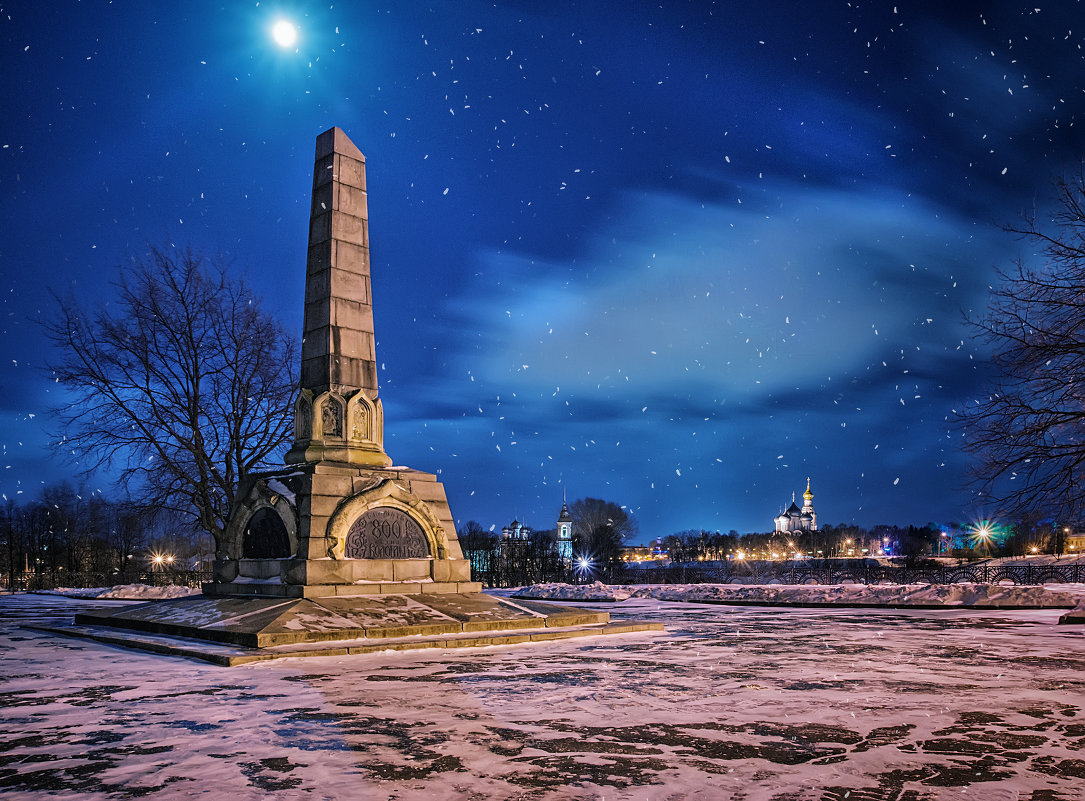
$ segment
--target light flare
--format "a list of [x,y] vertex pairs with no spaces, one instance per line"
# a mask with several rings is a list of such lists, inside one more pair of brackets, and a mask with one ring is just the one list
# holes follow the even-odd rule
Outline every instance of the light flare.
[[298,32],[296,26],[292,23],[284,19],[280,19],[274,23],[271,32],[274,41],[280,46],[286,48],[293,46],[297,42]]

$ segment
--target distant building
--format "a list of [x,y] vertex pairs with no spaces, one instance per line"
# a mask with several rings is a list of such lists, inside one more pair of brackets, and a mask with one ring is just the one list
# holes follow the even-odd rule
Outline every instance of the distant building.
[[[563,497],[563,501],[553,534],[559,558],[571,563],[573,557],[572,534],[572,518],[566,502]],[[503,527],[498,548],[507,553],[532,539],[534,531],[531,527],[514,519],[511,523]]]
[[502,541],[525,541],[529,539],[532,532],[531,528],[514,519],[511,524],[505,526],[502,530]]
[[814,497],[811,488],[809,477],[806,490],[803,494],[804,503],[801,509],[797,506],[793,493],[791,506],[774,518],[775,528],[776,533],[785,533],[817,530],[817,516],[812,503]]
[[558,519],[556,528],[557,534],[557,545],[559,557],[571,563],[573,557],[572,544],[572,519],[563,493],[563,504]]
[[665,559],[667,554],[660,537],[646,545],[638,545],[622,546],[620,550],[620,557],[623,562],[634,563],[650,562],[654,564]]
[[514,519],[511,523],[502,528],[501,538],[497,544],[497,552],[503,559],[516,561],[522,558],[528,550],[534,532],[532,528]]

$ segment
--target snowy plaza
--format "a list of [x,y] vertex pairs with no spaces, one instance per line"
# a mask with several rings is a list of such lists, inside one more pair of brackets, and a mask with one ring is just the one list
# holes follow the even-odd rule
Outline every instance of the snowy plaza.
[[79,610],[112,603],[25,594],[0,598],[0,709],[0,794],[14,798],[173,798],[530,799],[1028,799],[1085,799],[1085,639],[1080,625],[1057,625],[1060,610],[809,609],[703,605],[634,598],[607,606],[615,621],[633,617],[663,621],[667,631],[516,646],[280,660],[231,668],[120,649],[23,628],[22,624],[59,622]]

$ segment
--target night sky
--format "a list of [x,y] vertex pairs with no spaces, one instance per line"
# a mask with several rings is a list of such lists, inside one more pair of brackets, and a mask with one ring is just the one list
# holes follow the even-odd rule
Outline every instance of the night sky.
[[[872,524],[965,521],[989,514],[964,485],[966,465],[952,413],[984,387],[984,353],[971,342],[962,317],[983,309],[995,266],[1033,257],[1028,245],[1000,230],[1026,210],[1049,211],[1051,176],[1077,168],[1083,148],[1085,9],[1079,1],[1042,4],[959,2],[553,3],[158,3],[0,2],[0,343],[0,492],[23,501],[73,470],[49,445],[49,407],[65,401],[42,367],[51,357],[37,319],[52,312],[51,290],[107,304],[117,264],[153,245],[174,244],[224,256],[299,338],[314,137],[337,124],[366,155],[378,358],[388,454],[399,464],[441,473],[457,523],[553,525],[563,497],[594,496],[627,506],[640,523],[639,541],[689,528],[763,532],[810,475],[821,522]],[[270,27],[284,16],[299,26],[294,48],[277,47]],[[86,486],[111,494],[104,476]]]

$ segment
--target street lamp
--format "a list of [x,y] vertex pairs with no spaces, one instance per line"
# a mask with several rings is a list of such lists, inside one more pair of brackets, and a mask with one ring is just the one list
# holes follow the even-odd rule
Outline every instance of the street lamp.
[[592,561],[590,557],[586,556],[579,556],[576,561],[576,568],[579,580],[583,580],[590,574],[592,567]]
[[991,529],[985,524],[981,524],[976,530],[976,535],[978,539],[983,545],[985,554],[990,557],[989,542],[992,535]]
[[176,557],[172,554],[152,553],[150,561],[151,561],[152,572],[156,570],[160,571],[164,570],[166,566],[172,566]]

